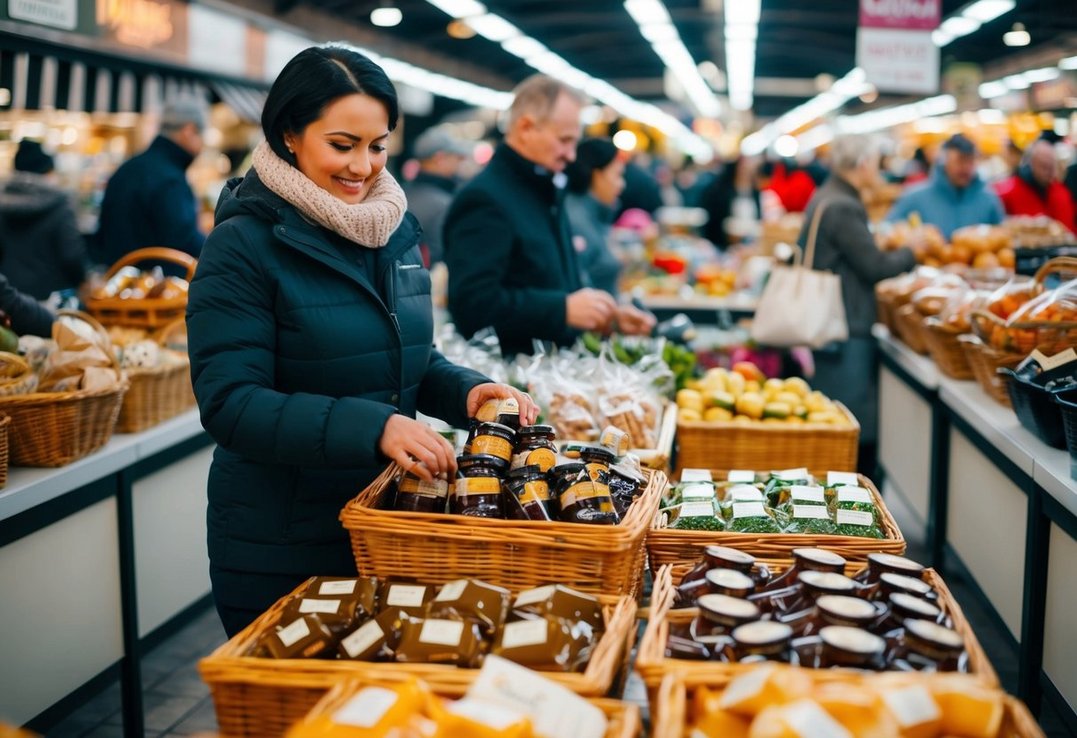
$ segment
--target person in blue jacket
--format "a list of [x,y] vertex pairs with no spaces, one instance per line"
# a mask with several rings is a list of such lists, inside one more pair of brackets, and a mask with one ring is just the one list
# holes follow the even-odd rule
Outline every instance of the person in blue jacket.
[[972,141],[959,132],[943,143],[941,154],[929,178],[908,188],[896,202],[886,217],[887,221],[905,220],[915,211],[923,222],[938,227],[945,239],[950,240],[952,232],[967,225],[986,224],[995,225],[1001,223],[1005,215],[1002,203],[997,195],[976,172],[976,148]]
[[338,519],[339,512],[393,460],[426,481],[456,475],[453,446],[415,416],[418,410],[461,427],[487,399],[513,397],[520,403],[521,423],[533,423],[538,410],[526,394],[453,364],[434,350],[430,277],[421,260],[419,230],[401,188],[386,168],[387,142],[398,121],[397,94],[383,70],[363,55],[340,46],[306,48],[287,64],[271,88],[261,117],[266,140],[255,149],[251,171],[225,188],[189,294],[187,318],[193,384],[204,427],[217,443],[208,483],[208,542],[213,596],[227,634],[233,635],[311,575],[354,575],[356,570],[348,539]]

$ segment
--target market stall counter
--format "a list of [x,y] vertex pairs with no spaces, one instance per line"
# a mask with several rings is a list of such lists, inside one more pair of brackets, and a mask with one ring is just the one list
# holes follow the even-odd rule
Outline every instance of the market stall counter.
[[142,433],[115,435],[103,449],[64,467],[47,469],[11,468],[7,487],[0,492],[0,616],[6,630],[0,644],[0,718],[42,730],[119,674],[123,687],[125,723],[142,731],[139,655],[208,605],[210,587],[205,546],[205,486],[212,454],[212,443],[201,427],[197,410],[193,409]]

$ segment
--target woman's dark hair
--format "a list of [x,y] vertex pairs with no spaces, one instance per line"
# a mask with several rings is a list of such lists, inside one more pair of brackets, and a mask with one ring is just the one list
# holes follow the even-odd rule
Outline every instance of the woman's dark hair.
[[618,156],[618,149],[609,139],[597,138],[590,138],[582,141],[577,148],[576,160],[566,167],[567,183],[568,190],[575,193],[585,193],[590,189],[593,171],[604,169]]
[[272,149],[278,156],[294,165],[294,157],[286,148],[284,138],[285,133],[299,134],[311,123],[319,118],[326,107],[340,97],[356,93],[367,95],[383,103],[388,113],[389,130],[395,129],[399,115],[396,90],[382,68],[358,52],[339,46],[323,46],[305,49],[289,61],[273,83],[264,106],[261,119],[263,131]]

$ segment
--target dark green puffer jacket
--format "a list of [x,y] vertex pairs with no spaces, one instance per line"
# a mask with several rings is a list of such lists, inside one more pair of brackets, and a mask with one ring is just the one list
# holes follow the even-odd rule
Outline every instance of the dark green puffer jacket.
[[211,564],[234,571],[304,576],[355,572],[348,541],[338,517],[343,505],[373,480],[388,462],[377,449],[386,420],[396,412],[413,417],[418,410],[462,427],[468,391],[487,378],[452,364],[432,348],[432,310],[429,274],[421,264],[418,223],[409,214],[384,248],[369,250],[306,222],[292,206],[269,190],[253,170],[243,179],[230,182],[217,205],[216,227],[207,240],[190,292],[187,314],[192,377],[204,427],[218,444],[209,476],[208,542]]

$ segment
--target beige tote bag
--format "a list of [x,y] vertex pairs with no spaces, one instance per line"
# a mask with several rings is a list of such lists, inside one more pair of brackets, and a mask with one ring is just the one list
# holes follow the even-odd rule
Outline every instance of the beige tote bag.
[[812,348],[819,348],[831,342],[848,340],[848,326],[842,297],[840,277],[832,273],[813,270],[816,241],[822,214],[826,207],[824,202],[815,210],[808,235],[807,246],[801,263],[797,263],[801,253],[797,247],[792,266],[775,265],[761,296],[751,328],[751,338],[760,345],[778,347],[806,346]]

